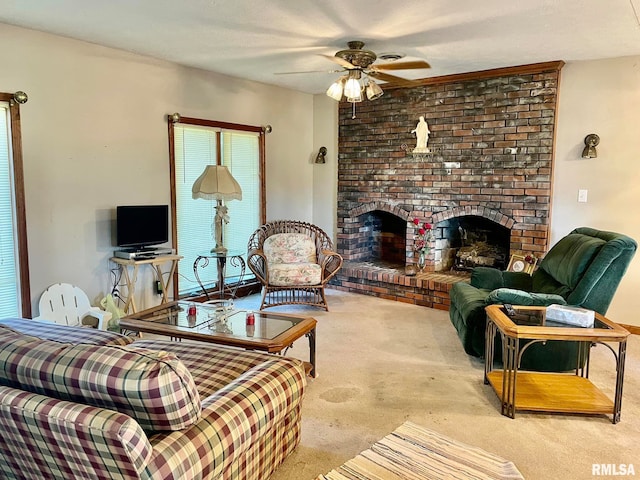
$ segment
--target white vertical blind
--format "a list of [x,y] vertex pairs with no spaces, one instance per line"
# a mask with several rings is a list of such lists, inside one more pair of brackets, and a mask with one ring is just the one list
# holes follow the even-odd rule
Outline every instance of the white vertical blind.
[[13,191],[14,187],[10,139],[11,137],[8,104],[0,102],[0,318],[21,316],[17,261],[15,217],[15,208]]
[[[223,243],[231,252],[241,252],[246,255],[246,247],[249,236],[260,225],[260,216],[259,135],[255,133],[206,127],[187,124],[175,124],[174,132],[177,236],[177,252],[185,258],[181,262],[181,273],[178,283],[179,294],[183,295],[196,292],[199,287],[190,268],[199,255],[209,251],[215,246],[213,225],[214,221],[216,201],[192,198],[192,185],[208,165],[217,164],[217,136],[220,135],[222,164],[227,166],[242,188],[243,196],[242,201],[234,200],[225,203],[229,210],[230,222],[224,226]],[[209,265],[205,268],[198,269],[199,276],[205,286],[212,286],[217,280],[217,262],[211,258]],[[227,278],[238,276],[241,270],[228,261],[225,274]]]
[[[212,226],[215,214],[215,202],[192,198],[192,185],[204,170],[206,165],[216,163],[216,129],[203,127],[175,124],[174,132],[177,239],[177,252],[184,257],[181,261],[181,268],[182,274],[179,278],[178,286],[180,295],[194,291],[198,286],[193,277],[193,272],[189,270],[200,253],[210,250],[214,245]],[[205,285],[210,284],[217,279],[217,266],[215,262],[205,269],[199,269],[200,278]]]
[[[259,137],[258,133],[231,131],[225,130],[222,135],[222,164],[227,166],[233,176],[240,185],[242,190],[242,201],[234,200],[226,203],[229,210],[230,222],[224,226],[224,244],[229,250],[246,252],[247,244],[249,237],[260,226],[260,193],[259,170]],[[226,271],[227,276],[239,275],[240,268],[228,264]]]

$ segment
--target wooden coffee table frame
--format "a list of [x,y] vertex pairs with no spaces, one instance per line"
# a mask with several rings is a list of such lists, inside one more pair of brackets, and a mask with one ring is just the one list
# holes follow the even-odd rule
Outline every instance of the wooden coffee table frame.
[[281,353],[291,347],[294,342],[304,336],[308,338],[309,344],[309,363],[305,362],[307,373],[312,377],[316,378],[316,327],[317,321],[313,318],[281,313],[273,313],[261,311],[255,313],[267,317],[283,317],[302,320],[279,335],[271,339],[255,338],[212,331],[204,333],[193,328],[166,324],[143,319],[154,315],[161,310],[170,308],[179,302],[174,301],[169,303],[160,305],[131,315],[120,319],[120,329],[125,330],[167,336],[173,339],[186,339],[272,353]]
[[[485,308],[487,315],[484,383],[492,386],[502,403],[501,414],[514,419],[516,410],[590,414],[612,414],[612,423],[618,423],[620,419],[626,351],[626,342],[630,332],[596,312],[596,318],[610,328],[553,327],[516,325],[504,312],[501,305],[491,305]],[[572,341],[579,341],[578,358],[586,358],[585,365],[575,371],[575,374],[519,371],[520,359],[530,345],[551,340]],[[595,343],[603,344],[612,352],[616,362],[616,374],[615,396],[613,402],[589,380],[590,346]],[[502,370],[493,370],[495,338],[498,331],[502,338],[503,366]],[[544,310],[545,307],[531,307],[513,306],[516,311]],[[532,340],[526,346],[520,347],[521,339]],[[606,342],[619,344],[618,353]]]

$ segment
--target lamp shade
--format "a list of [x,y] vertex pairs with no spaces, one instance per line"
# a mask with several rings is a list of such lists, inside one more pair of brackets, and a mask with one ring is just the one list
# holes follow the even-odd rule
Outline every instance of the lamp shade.
[[366,88],[366,92],[368,100],[373,100],[382,96],[384,92],[383,91],[381,87],[375,82],[371,80],[369,80],[369,82]]
[[346,82],[344,89],[344,95],[348,98],[354,98],[361,97],[361,86],[359,80],[355,78],[349,78]]
[[340,101],[342,97],[343,92],[343,88],[345,77],[341,77],[330,86],[326,93],[326,95],[335,100]]
[[242,191],[240,186],[230,173],[226,166],[216,165],[208,165],[200,176],[195,181],[192,188],[192,198],[196,199],[200,198],[214,200],[242,200]]

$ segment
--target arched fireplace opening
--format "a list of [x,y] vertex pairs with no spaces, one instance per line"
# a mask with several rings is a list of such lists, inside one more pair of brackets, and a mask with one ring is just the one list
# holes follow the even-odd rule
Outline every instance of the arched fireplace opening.
[[505,270],[508,264],[510,251],[510,243],[511,229],[481,216],[467,215],[440,221],[435,227],[436,242],[435,257],[435,271],[470,271],[477,266],[486,266]]
[[388,212],[379,210],[373,210],[359,216],[358,221],[361,225],[357,250],[362,252],[361,261],[371,262],[379,266],[383,266],[387,268],[404,268],[406,253],[406,232],[407,222],[398,216]]

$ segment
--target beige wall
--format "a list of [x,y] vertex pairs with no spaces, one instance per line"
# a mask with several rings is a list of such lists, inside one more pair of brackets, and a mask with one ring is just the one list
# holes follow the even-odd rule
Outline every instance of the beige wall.
[[[40,293],[54,282],[71,282],[83,288],[94,302],[109,291],[112,279],[109,260],[114,248],[111,237],[114,208],[119,204],[166,203],[170,201],[166,113],[176,112],[188,116],[254,125],[272,124],[274,132],[266,136],[267,156],[267,218],[296,218],[312,221],[313,166],[306,160],[313,147],[313,96],[279,88],[181,67],[170,63],[65,38],[0,24],[0,92],[23,90],[29,95],[29,102],[21,108],[31,287],[35,314]],[[149,292],[153,277],[147,271],[139,281],[140,307],[156,304],[159,298]],[[183,274],[193,275],[190,265],[182,265]]]
[[[623,233],[640,242],[640,215],[637,210],[640,200],[640,56],[612,59],[569,63],[562,69],[560,87],[551,234],[553,244],[575,227],[586,226]],[[624,277],[607,315],[616,322],[640,325],[636,296],[640,290],[640,254],[637,254]],[[597,149],[599,158],[581,159],[584,137],[591,133],[599,134],[601,141]],[[577,203],[578,189],[588,189],[588,203]]]
[[323,94],[314,96],[314,149],[309,161],[314,162],[318,152],[322,146],[328,148],[324,164],[313,164],[313,223],[322,228],[329,236],[335,244],[336,240],[337,204],[338,136],[338,102]]

